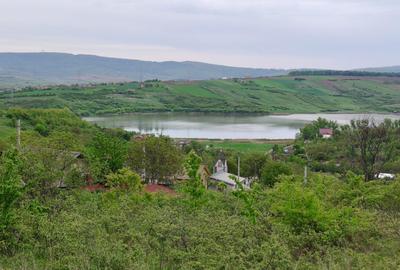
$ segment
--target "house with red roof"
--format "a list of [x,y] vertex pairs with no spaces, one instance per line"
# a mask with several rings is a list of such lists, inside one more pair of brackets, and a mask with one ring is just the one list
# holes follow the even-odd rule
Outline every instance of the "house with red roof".
[[333,135],[333,129],[331,128],[321,128],[320,130],[319,128],[319,133],[322,137],[323,138],[331,138]]

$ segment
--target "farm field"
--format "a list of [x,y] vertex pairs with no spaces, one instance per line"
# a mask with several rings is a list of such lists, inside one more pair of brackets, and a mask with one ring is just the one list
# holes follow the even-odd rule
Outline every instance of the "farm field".
[[5,92],[0,92],[0,108],[18,107],[29,108],[68,108],[77,114],[83,116],[140,112],[168,112],[172,111],[191,112],[253,112],[277,114],[304,113],[316,113],[321,112],[330,113],[341,112],[345,113],[368,112],[381,112],[390,113],[400,111],[400,78],[378,77],[320,76],[304,76],[300,77],[282,76],[267,78],[195,81],[147,81],[141,85],[137,82],[110,84],[101,84],[81,86],[59,86],[36,88],[26,88],[15,93]]
[[263,153],[267,152],[273,148],[274,144],[283,144],[281,145],[289,144],[289,140],[276,141],[260,140],[199,140],[198,142],[210,149],[214,149],[231,150],[244,153],[251,152],[258,152]]

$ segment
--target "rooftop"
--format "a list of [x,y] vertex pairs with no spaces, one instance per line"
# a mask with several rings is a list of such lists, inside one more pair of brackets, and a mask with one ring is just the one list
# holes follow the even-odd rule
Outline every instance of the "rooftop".
[[[234,186],[236,185],[235,181],[231,178],[238,178],[238,176],[226,172],[220,171],[221,172],[217,172],[211,175],[210,178],[211,179],[218,181],[223,182],[229,185]],[[239,177],[239,182],[244,182],[246,179],[242,177]]]
[[320,128],[319,131],[320,135],[333,135],[333,130],[330,128]]

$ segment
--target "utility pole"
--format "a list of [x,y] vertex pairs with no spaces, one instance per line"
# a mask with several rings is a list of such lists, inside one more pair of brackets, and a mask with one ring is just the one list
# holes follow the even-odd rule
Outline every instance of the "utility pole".
[[143,142],[143,155],[144,153],[143,158],[143,176],[145,182],[146,180],[146,153],[145,142]]
[[22,120],[18,119],[16,124],[17,138],[16,137],[17,141],[17,149],[20,149],[21,143],[21,121]]
[[307,153],[305,153],[306,159],[307,157],[307,162],[304,168],[304,185],[307,185],[308,177],[308,166],[310,162],[310,159]]
[[240,178],[240,156],[238,156],[238,178]]

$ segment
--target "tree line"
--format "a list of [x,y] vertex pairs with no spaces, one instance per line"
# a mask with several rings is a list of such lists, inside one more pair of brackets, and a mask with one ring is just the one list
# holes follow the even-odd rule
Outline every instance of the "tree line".
[[289,71],[289,76],[345,76],[366,77],[400,77],[400,73],[390,72],[373,72],[367,71],[345,70],[347,71],[341,70],[295,70],[290,72]]

